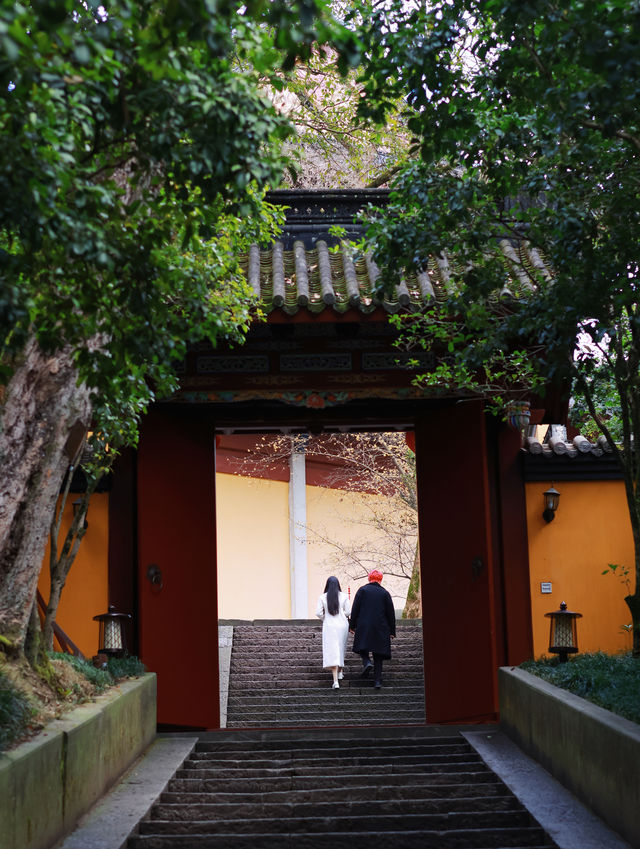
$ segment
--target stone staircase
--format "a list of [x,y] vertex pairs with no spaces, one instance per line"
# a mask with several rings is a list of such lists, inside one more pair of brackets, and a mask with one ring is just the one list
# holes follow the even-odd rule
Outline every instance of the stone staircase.
[[460,734],[450,730],[412,727],[403,728],[243,731],[226,730],[204,734],[128,842],[128,849],[295,849],[488,849],[551,849],[556,845]]
[[234,626],[227,709],[227,728],[275,727],[361,726],[425,724],[422,630],[419,623],[398,623],[396,639],[392,641],[392,659],[384,663],[382,689],[374,690],[372,679],[361,679],[361,659],[351,651],[353,637],[348,635],[345,675],[338,690],[331,689],[331,673],[322,669],[322,622],[301,621],[293,622],[248,623]]

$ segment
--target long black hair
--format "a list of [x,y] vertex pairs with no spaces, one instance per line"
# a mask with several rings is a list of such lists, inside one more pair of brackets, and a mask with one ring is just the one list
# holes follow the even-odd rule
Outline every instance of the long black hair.
[[336,615],[339,611],[339,593],[341,590],[340,584],[338,580],[335,576],[331,576],[327,580],[324,591],[327,595],[327,607],[329,614]]

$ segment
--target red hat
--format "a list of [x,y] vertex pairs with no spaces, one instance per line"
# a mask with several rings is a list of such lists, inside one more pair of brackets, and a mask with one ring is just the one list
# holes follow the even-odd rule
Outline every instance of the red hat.
[[375,582],[380,583],[383,578],[383,574],[377,570],[373,570],[368,574],[368,578],[369,582]]

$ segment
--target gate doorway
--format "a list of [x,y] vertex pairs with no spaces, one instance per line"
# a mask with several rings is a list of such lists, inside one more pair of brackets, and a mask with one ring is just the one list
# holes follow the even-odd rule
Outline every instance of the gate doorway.
[[[410,422],[415,432],[422,592],[426,715],[429,723],[485,721],[495,717],[497,666],[526,657],[530,628],[526,558],[517,556],[522,540],[501,527],[510,512],[517,507],[507,487],[509,471],[503,462],[490,462],[487,446],[493,444],[481,405],[473,403],[433,407]],[[222,427],[209,413],[184,406],[156,406],[145,419],[138,457],[139,632],[141,657],[158,675],[159,723],[170,727],[219,728],[218,655],[218,591],[216,570],[210,567],[217,562],[216,525],[215,432]],[[148,581],[149,566],[157,565],[162,575],[161,587]],[[508,559],[512,567],[508,573],[502,565]],[[335,419],[324,422],[335,428]],[[512,456],[512,446],[503,456]]]
[[[216,439],[216,467],[221,719],[222,727],[396,724],[400,721],[424,723],[424,684],[419,579],[415,455],[404,432],[361,432],[345,431],[314,436],[307,433],[219,434]],[[315,613],[328,576],[337,577],[349,604],[374,568],[384,573],[383,586],[391,594],[397,623],[391,663],[386,664],[384,695],[371,702],[374,680],[361,678],[362,662],[352,651],[352,636],[347,640],[346,664],[339,694],[330,694],[332,673],[322,668],[322,623]]]

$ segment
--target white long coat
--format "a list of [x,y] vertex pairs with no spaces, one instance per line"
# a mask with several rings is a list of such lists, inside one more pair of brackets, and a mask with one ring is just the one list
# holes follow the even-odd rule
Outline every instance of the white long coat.
[[339,592],[339,611],[336,615],[329,614],[327,607],[327,597],[326,592],[319,597],[316,609],[316,616],[323,620],[322,640],[323,644],[323,668],[329,668],[335,666],[344,667],[346,646],[349,627],[348,617],[351,611],[351,605],[347,594]]

